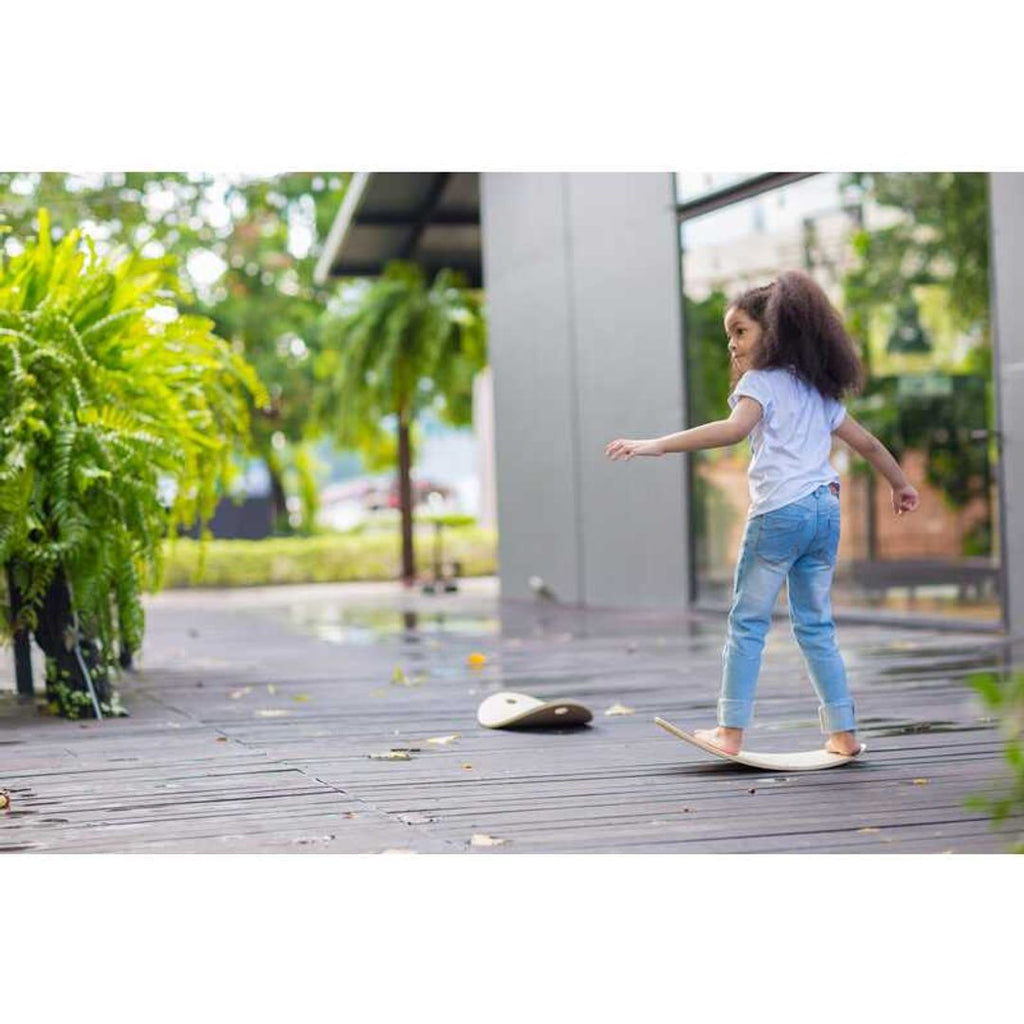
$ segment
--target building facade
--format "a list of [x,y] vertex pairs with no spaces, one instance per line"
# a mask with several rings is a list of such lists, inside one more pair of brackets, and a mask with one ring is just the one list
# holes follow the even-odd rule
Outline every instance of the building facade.
[[[486,289],[493,388],[493,451],[502,595],[531,598],[538,579],[562,601],[589,606],[726,608],[747,506],[747,445],[690,455],[612,462],[603,453],[614,437],[653,437],[727,415],[728,361],[721,321],[728,298],[789,268],[805,268],[840,306],[864,352],[868,385],[849,410],[892,447],[923,498],[919,513],[896,520],[887,485],[837,441],[832,459],[842,479],[843,537],[834,591],[836,616],[957,624],[1024,632],[1024,440],[1012,414],[1024,392],[1024,174],[764,174],[760,175],[483,173],[440,175],[383,175],[371,214],[361,221],[357,202],[346,213],[364,269],[386,258],[383,242],[373,250],[375,224],[395,238],[396,220],[380,204],[409,178],[408,234],[393,253],[416,259],[416,239],[428,242],[430,265],[458,260]],[[343,231],[323,264],[345,266]],[[439,210],[435,222],[423,196]],[[359,186],[373,199],[373,182]]]

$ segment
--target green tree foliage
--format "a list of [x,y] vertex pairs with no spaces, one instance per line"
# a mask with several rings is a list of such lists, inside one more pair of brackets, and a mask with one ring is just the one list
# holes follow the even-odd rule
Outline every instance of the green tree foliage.
[[149,245],[146,255],[185,254],[208,245],[213,246],[226,235],[224,229],[206,221],[206,177],[176,172],[128,172],[84,175],[61,172],[31,173],[0,171],[0,207],[14,239],[30,238],[38,230],[37,211],[41,208],[48,210],[55,241],[76,229],[94,240],[101,255],[120,244],[139,249]]
[[[54,587],[70,586],[71,614],[78,617],[82,633],[96,643],[100,664],[112,667],[119,643],[131,651],[139,647],[144,629],[140,592],[159,583],[162,541],[174,528],[208,520],[232,468],[232,452],[249,439],[250,405],[264,406],[268,397],[250,365],[213,331],[210,319],[177,313],[176,304],[188,300],[171,257],[146,258],[129,249],[104,260],[75,229],[53,245],[47,211],[38,211],[38,240],[21,240],[22,254],[0,262],[0,564],[7,566],[21,601],[15,622],[7,605],[3,624],[8,634],[18,627],[40,631],[40,611]],[[161,499],[161,485],[173,484],[174,497]]]
[[176,257],[182,276],[194,286],[184,311],[211,318],[218,334],[240,347],[271,394],[270,404],[251,418],[252,447],[271,471],[279,532],[290,530],[285,502],[287,489],[303,498],[303,526],[313,522],[317,490],[308,443],[323,427],[315,421],[313,361],[319,347],[319,318],[336,285],[317,286],[312,277],[318,253],[344,195],[350,174],[337,172],[301,172],[265,177],[149,172],[82,174],[0,172],[0,204],[16,234],[27,236],[33,229],[37,202],[52,209],[56,238],[78,226],[95,240],[99,251],[124,243],[147,255]]
[[288,173],[268,179],[244,179],[231,184],[225,196],[235,211],[231,232],[214,251],[227,266],[202,310],[212,317],[220,335],[239,342],[271,395],[270,410],[252,420],[253,445],[272,473],[278,533],[291,532],[284,501],[287,490],[297,494],[303,507],[302,527],[307,533],[316,517],[317,489],[310,442],[334,425],[320,421],[314,391],[317,386],[314,364],[321,347],[323,313],[337,284],[315,285],[313,273],[318,255],[342,199],[350,174]]
[[845,185],[858,187],[875,205],[904,212],[904,216],[888,226],[856,232],[852,240],[858,258],[858,266],[846,276],[844,283],[846,303],[852,313],[879,304],[896,304],[917,285],[940,285],[947,289],[956,325],[965,331],[981,326],[987,334],[989,322],[988,175],[981,173],[899,173],[857,173],[847,176]]
[[[411,580],[413,573],[411,475],[414,439],[411,429],[421,412],[431,407],[441,421],[457,428],[471,424],[473,379],[487,362],[485,330],[479,293],[465,287],[464,277],[443,269],[429,286],[417,265],[393,260],[379,278],[353,287],[338,308],[325,316],[322,328],[322,348],[315,367],[320,384],[316,416],[321,423],[330,424],[339,446],[365,451],[378,463],[397,454],[401,500],[404,579]],[[391,416],[397,428],[394,440],[387,439],[382,423]]]
[[[950,173],[861,173],[849,175],[844,184],[861,189],[864,199],[896,216],[888,225],[856,231],[851,239],[857,263],[843,278],[846,321],[859,341],[870,378],[862,399],[853,404],[858,417],[898,458],[907,448],[925,452],[927,478],[954,508],[961,508],[977,497],[989,498],[990,465],[997,455],[991,432],[994,420],[990,357],[988,198],[987,174]],[[876,330],[879,323],[889,325],[907,309],[908,296],[916,295],[942,308],[952,331],[972,335],[976,340],[960,364],[942,368],[956,378],[948,398],[900,396],[898,375],[879,372],[886,332]],[[991,525],[987,523],[965,540],[965,554],[988,554],[991,550]],[[918,356],[921,371],[935,372],[935,356]],[[855,464],[855,471],[867,472],[866,466]]]
[[[687,391],[688,425],[694,426],[722,418],[727,412],[731,367],[724,327],[724,319],[729,296],[716,289],[700,302],[684,295],[683,317],[687,351]],[[707,450],[694,453],[688,461],[690,471],[692,528],[696,539],[696,555],[699,569],[705,572],[714,559],[709,514],[717,516],[720,525],[729,525],[735,514],[723,500],[721,491],[698,471],[702,463],[713,462],[722,456],[722,451]]]
[[727,410],[726,402],[730,388],[730,362],[724,326],[724,320],[728,299],[724,292],[716,290],[699,302],[684,295],[684,322],[688,359],[687,371],[689,426],[695,426],[721,417]]

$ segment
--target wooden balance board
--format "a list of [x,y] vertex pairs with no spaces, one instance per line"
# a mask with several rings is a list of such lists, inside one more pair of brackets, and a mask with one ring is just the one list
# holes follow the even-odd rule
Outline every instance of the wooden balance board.
[[561,727],[587,724],[594,717],[589,709],[575,701],[567,700],[545,701],[525,694],[513,692],[500,692],[485,699],[478,708],[478,722],[483,726],[496,729]]
[[763,770],[792,772],[837,767],[860,757],[867,749],[863,741],[857,754],[850,756],[833,753],[823,749],[785,753],[762,753],[743,750],[733,756],[660,718],[655,716],[654,721],[666,731],[706,752],[721,758]]

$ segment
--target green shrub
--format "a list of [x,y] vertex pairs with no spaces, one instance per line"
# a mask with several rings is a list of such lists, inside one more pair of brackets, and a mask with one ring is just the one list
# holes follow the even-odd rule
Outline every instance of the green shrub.
[[[24,252],[7,261],[0,250],[0,556],[6,600],[0,613],[3,636],[29,629],[74,690],[85,688],[70,647],[81,644],[106,693],[106,670],[115,668],[120,648],[131,652],[140,646],[144,627],[141,592],[159,584],[163,539],[170,529],[211,518],[220,492],[233,472],[231,456],[249,437],[250,407],[269,401],[251,366],[212,330],[211,320],[177,313],[177,303],[187,298],[172,258],[147,259],[131,250],[100,259],[91,240],[72,230],[57,245],[51,240],[48,211],[41,209],[37,240],[24,239]],[[161,498],[160,484],[174,483],[174,498]],[[52,688],[65,681],[50,673]]]
[[[1011,814],[1024,813],[1024,748],[1021,743],[1024,738],[1024,672],[1010,678],[991,672],[973,674],[967,681],[981,695],[987,706],[995,711],[1000,721],[1000,729],[1005,743],[1004,756],[1011,769],[1011,784],[1009,790],[996,797],[976,796],[969,798],[969,806],[992,814],[993,826],[1000,824]],[[1024,853],[1024,834],[1011,846],[1012,852]]]
[[[163,579],[165,587],[224,587],[325,582],[397,580],[401,574],[401,538],[398,531],[368,529],[363,525],[344,534],[326,534],[309,537],[273,538],[255,541],[214,539],[206,542],[204,571],[199,573],[199,544],[182,538],[166,544]],[[462,576],[494,575],[497,567],[497,531],[479,527],[446,528],[443,535],[443,560],[445,565],[458,560]],[[416,570],[429,575],[433,561],[432,526],[417,526],[416,543]]]

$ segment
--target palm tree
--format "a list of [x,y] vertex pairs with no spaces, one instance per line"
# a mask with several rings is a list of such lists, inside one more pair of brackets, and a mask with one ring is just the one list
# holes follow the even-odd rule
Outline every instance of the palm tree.
[[414,459],[412,429],[421,412],[432,407],[442,421],[452,426],[468,426],[472,421],[472,386],[475,375],[486,366],[486,342],[480,293],[466,288],[463,276],[447,269],[439,272],[429,287],[420,267],[403,261],[389,262],[381,277],[356,288],[336,312],[328,314],[324,329],[324,349],[317,372],[322,381],[317,419],[329,426],[339,446],[361,451],[377,464],[394,457],[394,440],[381,425],[384,418],[393,415],[397,423],[397,452],[402,534],[402,580],[411,587],[415,578],[413,538],[411,470]]

